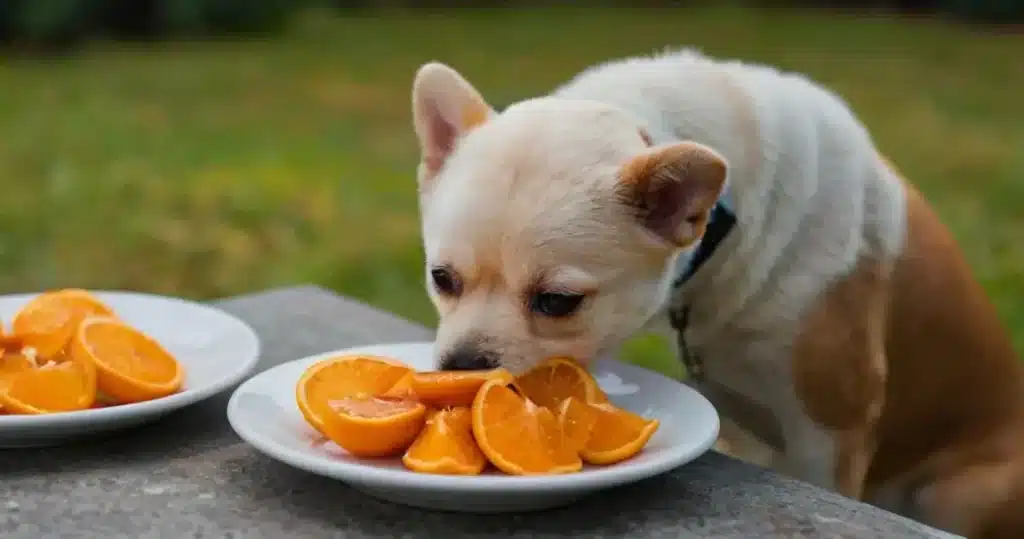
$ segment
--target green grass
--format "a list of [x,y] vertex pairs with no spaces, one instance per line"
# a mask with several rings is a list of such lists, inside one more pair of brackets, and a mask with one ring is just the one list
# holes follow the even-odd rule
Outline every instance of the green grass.
[[[204,299],[290,283],[315,282],[430,325],[435,318],[423,291],[414,178],[417,151],[410,124],[409,88],[415,68],[437,58],[461,69],[494,103],[505,103],[549,90],[587,65],[609,58],[693,43],[709,53],[763,61],[810,74],[843,94],[873,131],[882,149],[924,190],[958,238],[1014,335],[1019,349],[1024,349],[1024,182],[1024,73],[1018,60],[1024,36],[989,35],[940,23],[866,19],[820,14],[731,10],[465,12],[460,15],[340,19],[321,12],[301,19],[286,37],[269,41],[169,44],[144,48],[100,43],[76,57],[46,62],[1,61],[0,74],[0,291],[11,292],[61,286],[125,288]],[[679,372],[654,339],[642,339],[629,349],[630,358],[666,372]]]

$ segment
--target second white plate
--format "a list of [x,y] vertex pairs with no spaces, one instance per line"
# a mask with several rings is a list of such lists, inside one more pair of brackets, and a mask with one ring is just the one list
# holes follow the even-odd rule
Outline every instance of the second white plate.
[[[238,383],[253,370],[259,358],[260,346],[258,337],[246,323],[223,311],[213,307],[176,298],[129,292],[95,291],[95,295],[116,312],[118,317],[156,340],[175,356],[186,371],[182,390],[170,396],[146,402],[79,411],[38,415],[0,415],[0,448],[49,446],[62,444],[95,434],[136,426],[152,421],[183,407],[210,397]],[[0,295],[0,319],[9,322],[17,311],[37,294]]]

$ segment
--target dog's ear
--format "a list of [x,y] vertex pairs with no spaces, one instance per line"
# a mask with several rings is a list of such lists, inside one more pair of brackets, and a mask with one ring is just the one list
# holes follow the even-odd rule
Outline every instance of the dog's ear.
[[428,181],[438,172],[452,152],[458,139],[469,131],[488,120],[495,113],[481,96],[477,90],[456,71],[444,64],[433,62],[423,65],[417,72],[413,83],[412,102],[414,125],[421,151],[420,182]]
[[642,225],[660,239],[675,247],[685,247],[700,237],[704,232],[710,213],[725,185],[727,170],[726,160],[711,148],[692,142],[683,142],[651,148],[627,162],[620,171],[620,192],[627,206],[635,212]]

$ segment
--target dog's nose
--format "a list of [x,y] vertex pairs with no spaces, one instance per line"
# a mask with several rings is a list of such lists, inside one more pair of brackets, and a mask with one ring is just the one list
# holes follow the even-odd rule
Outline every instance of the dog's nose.
[[443,358],[440,366],[441,370],[484,370],[496,368],[499,363],[497,356],[483,350],[479,346],[473,345],[464,345],[454,349]]

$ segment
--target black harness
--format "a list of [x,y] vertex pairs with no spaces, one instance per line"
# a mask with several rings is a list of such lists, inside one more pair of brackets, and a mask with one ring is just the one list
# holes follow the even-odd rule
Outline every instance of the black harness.
[[[720,201],[713,208],[702,240],[683,269],[673,283],[673,290],[676,290],[689,280],[709,258],[736,224],[736,215],[724,202]],[[703,363],[699,356],[690,349],[685,338],[685,332],[689,323],[690,307],[685,301],[680,304],[670,306],[668,313],[670,324],[676,332],[681,359],[689,377],[699,380],[703,379],[705,375]]]

